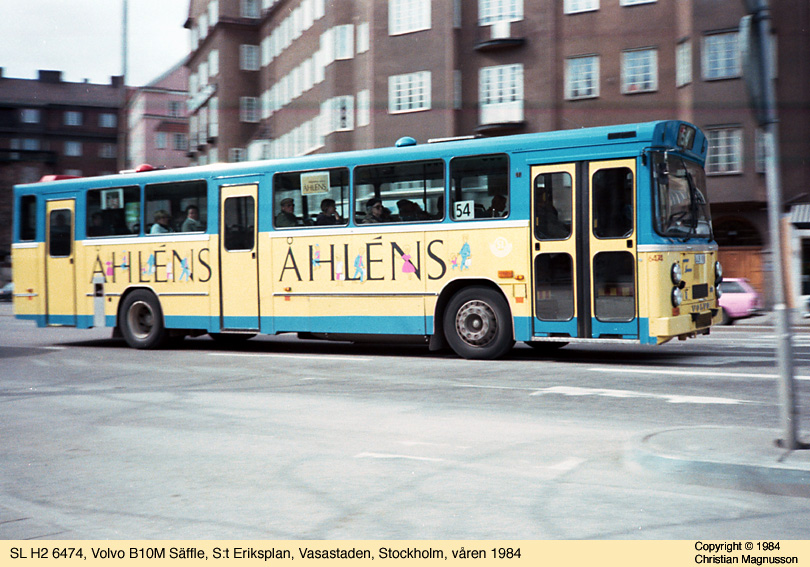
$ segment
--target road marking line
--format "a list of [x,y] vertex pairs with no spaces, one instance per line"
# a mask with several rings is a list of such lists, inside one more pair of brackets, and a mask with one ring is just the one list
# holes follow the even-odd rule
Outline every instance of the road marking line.
[[333,356],[311,355],[274,354],[260,353],[229,353],[211,352],[213,353],[206,353],[210,356],[220,356],[266,358],[289,358],[311,360],[330,360],[349,361],[370,362],[372,358],[349,356]]
[[[616,368],[595,368],[588,368],[593,372],[613,373],[656,374],[683,375],[690,376],[712,376],[716,377],[749,378],[775,379],[780,377],[776,374],[740,373],[729,372],[707,371],[697,368],[689,370],[679,370],[662,367],[660,368],[644,368],[640,369]],[[803,381],[810,380],[810,376],[794,376],[794,379]]]
[[655,394],[625,390],[617,390],[597,388],[572,387],[566,386],[556,386],[538,390],[530,396],[539,396],[553,394],[568,396],[596,396],[627,399],[636,398],[664,400],[670,403],[678,404],[682,403],[697,404],[727,405],[750,404],[758,403],[744,400],[716,397],[694,396],[688,396],[672,394]]
[[408,455],[397,454],[375,453],[363,452],[354,456],[354,458],[390,459],[401,459],[434,462],[443,462],[445,459],[438,458],[420,457]]

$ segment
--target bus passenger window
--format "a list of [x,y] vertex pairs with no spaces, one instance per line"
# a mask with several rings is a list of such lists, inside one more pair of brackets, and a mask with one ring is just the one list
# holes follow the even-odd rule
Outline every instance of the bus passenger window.
[[509,167],[508,158],[504,153],[495,155],[475,156],[452,159],[450,167],[451,182],[450,203],[450,212],[452,220],[461,221],[485,218],[503,218],[509,216]]
[[56,210],[51,212],[49,222],[50,226],[49,231],[49,255],[52,257],[67,257],[71,255],[72,243],[72,212],[68,209]]
[[572,219],[572,178],[568,172],[539,174],[534,181],[534,227],[536,238],[540,240],[561,240],[566,239],[571,235]]
[[20,230],[19,239],[23,241],[31,241],[36,239],[37,218],[36,215],[36,196],[30,195],[22,197],[20,201]]
[[254,224],[255,214],[255,204],[253,196],[239,196],[225,199],[223,219],[224,225],[224,246],[227,251],[241,250],[248,251],[254,249],[255,239],[255,228]]
[[[205,232],[207,225],[207,183],[203,179],[194,181],[162,183],[146,185],[145,190],[146,210],[144,216],[145,225],[144,230],[146,234],[162,234],[168,232]],[[156,226],[155,219],[158,212],[160,216],[169,215],[166,223]]]
[[345,168],[335,168],[329,170],[289,172],[276,174],[273,179],[274,226],[278,228],[309,226],[347,225],[350,205],[349,196],[349,170]]
[[441,159],[421,162],[406,162],[358,167],[355,171],[355,223],[362,224],[400,222],[423,222],[443,218],[445,184],[444,179],[444,163]]
[[593,176],[592,190],[593,222],[593,234],[598,238],[624,238],[631,235],[633,231],[633,174],[629,168],[623,167],[622,168],[602,169],[597,171]]
[[86,236],[91,237],[136,234],[140,232],[140,187],[127,187],[89,190],[86,196]]

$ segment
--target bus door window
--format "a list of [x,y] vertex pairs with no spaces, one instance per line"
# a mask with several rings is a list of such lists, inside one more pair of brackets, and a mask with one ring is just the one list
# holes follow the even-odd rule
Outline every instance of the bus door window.
[[[355,171],[355,223],[360,224],[378,222],[421,222],[442,218],[443,198],[445,189],[444,174],[444,162],[440,160],[408,162],[357,167]],[[380,208],[374,209],[379,204]]]
[[[535,258],[535,291],[536,315],[541,321],[568,321],[574,317],[574,265],[572,256],[566,252],[539,253]],[[567,172],[551,172],[537,175],[534,179],[534,228],[535,238],[540,241],[565,240],[571,236],[573,223],[573,187],[571,174]]]
[[226,251],[248,251],[254,248],[255,239],[254,235],[255,203],[253,196],[238,196],[225,199],[223,220],[224,224],[224,246]]
[[32,241],[36,239],[37,225],[36,202],[36,196],[32,195],[25,195],[20,200],[20,212],[19,216],[20,224],[20,229],[19,239],[22,241]]
[[489,155],[454,158],[450,167],[451,175],[450,210],[452,220],[463,221],[484,218],[503,218],[509,215],[509,168],[508,157],[504,154]]
[[72,248],[72,212],[68,209],[51,210],[49,222],[49,255],[52,257],[70,257]]
[[274,227],[279,228],[300,226],[347,225],[350,207],[349,190],[349,168],[335,168],[329,170],[288,172],[276,174],[273,179]]
[[[146,210],[143,217],[146,224],[145,229],[145,234],[159,234],[167,232],[200,232],[205,230],[207,225],[207,183],[203,180],[196,181],[163,183],[146,185],[145,192]],[[163,228],[157,227],[153,224],[156,213],[165,213],[169,215],[168,223]],[[193,223],[189,222],[189,208],[196,208],[197,217]]]
[[[632,251],[611,250],[598,252],[593,259],[594,308],[596,318],[601,321],[621,322],[634,320],[636,299],[635,280],[635,261]],[[594,173],[592,183],[592,229],[595,237],[602,240],[613,239],[626,239],[633,235],[634,227],[633,174],[628,167],[601,169]]]
[[140,233],[140,187],[129,187],[89,190],[86,196],[86,236],[91,237],[136,234]]

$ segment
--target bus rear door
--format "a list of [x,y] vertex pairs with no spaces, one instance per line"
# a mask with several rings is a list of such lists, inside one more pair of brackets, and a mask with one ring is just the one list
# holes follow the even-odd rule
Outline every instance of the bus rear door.
[[571,338],[605,338],[638,339],[638,327],[636,288],[636,248],[634,218],[635,165],[633,159],[607,162],[575,163],[532,167],[532,221],[534,335],[538,337]]
[[48,220],[46,242],[46,325],[76,326],[77,317],[76,308],[76,284],[74,231],[75,199],[47,201],[46,212]]
[[258,282],[257,209],[258,185],[252,184],[230,186],[220,186],[220,274],[221,328],[228,330],[246,330],[257,331],[259,327],[259,286]]

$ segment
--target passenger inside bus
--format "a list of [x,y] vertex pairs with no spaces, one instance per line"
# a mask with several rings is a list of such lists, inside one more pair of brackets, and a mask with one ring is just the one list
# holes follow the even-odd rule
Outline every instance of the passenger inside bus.
[[316,219],[314,224],[319,226],[343,224],[345,223],[336,210],[336,204],[335,199],[327,198],[322,200],[321,205],[321,210]]
[[369,199],[366,205],[366,214],[362,221],[363,224],[382,223],[387,221],[384,218],[384,209],[381,200],[375,197],[370,199]]
[[150,234],[161,234],[174,232],[170,225],[170,214],[165,210],[162,209],[155,212],[154,217],[155,221],[150,230]]
[[300,224],[294,212],[295,204],[293,199],[288,197],[281,200],[280,204],[281,210],[275,218],[275,226],[280,227],[289,227],[296,226]]
[[206,230],[203,222],[201,222],[200,217],[199,208],[195,205],[189,205],[186,209],[186,218],[183,222],[180,229],[181,232],[198,232]]
[[492,200],[491,205],[487,212],[486,216],[494,218],[499,217],[504,217],[508,216],[507,205],[507,200],[505,196],[501,194],[493,196]]

